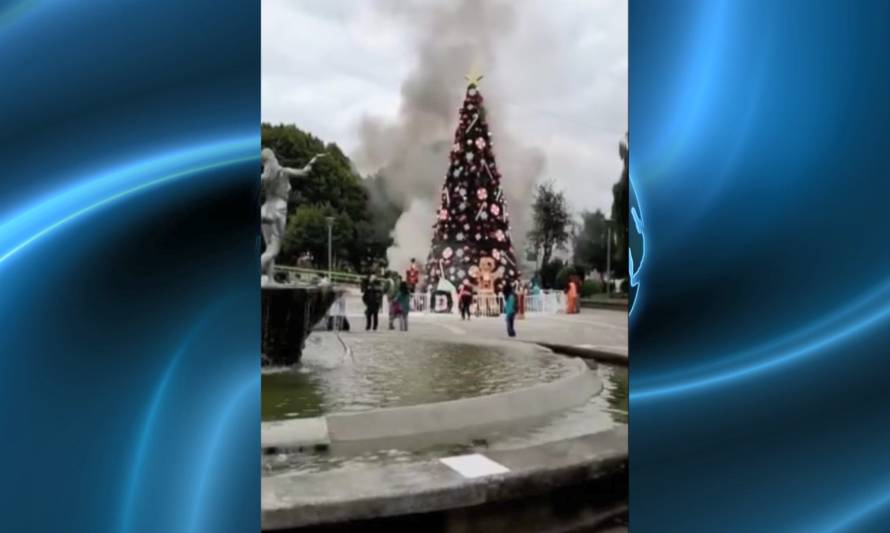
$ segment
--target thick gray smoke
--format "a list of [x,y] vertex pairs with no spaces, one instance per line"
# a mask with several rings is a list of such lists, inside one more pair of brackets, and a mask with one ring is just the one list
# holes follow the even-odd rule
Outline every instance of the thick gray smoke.
[[424,262],[429,248],[439,195],[448,166],[448,156],[466,86],[464,76],[472,70],[485,76],[480,85],[487,110],[487,117],[493,136],[495,156],[502,173],[512,228],[512,236],[517,255],[521,257],[531,218],[530,205],[535,185],[544,167],[544,157],[541,151],[517,145],[510,137],[499,97],[509,95],[509,88],[498,85],[496,43],[514,30],[516,10],[512,2],[463,0],[445,4],[400,0],[377,3],[382,14],[404,20],[416,29],[415,44],[417,65],[401,85],[402,101],[397,119],[390,124],[372,117],[364,117],[360,127],[360,145],[353,158],[365,175],[379,171],[386,176],[385,185],[387,195],[404,210],[393,231],[394,244],[387,252],[390,267],[403,272],[412,256]]

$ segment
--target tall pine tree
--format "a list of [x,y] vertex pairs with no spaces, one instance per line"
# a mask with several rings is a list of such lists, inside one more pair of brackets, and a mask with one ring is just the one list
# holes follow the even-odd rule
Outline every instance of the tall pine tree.
[[482,96],[479,91],[478,78],[469,80],[450,154],[450,163],[441,194],[441,204],[437,214],[431,248],[426,265],[427,278],[435,289],[443,279],[456,288],[467,279],[482,293],[501,291],[505,283],[513,284],[519,278],[519,271],[512,246],[506,202],[501,185],[501,176],[495,161],[492,138],[486,119]]

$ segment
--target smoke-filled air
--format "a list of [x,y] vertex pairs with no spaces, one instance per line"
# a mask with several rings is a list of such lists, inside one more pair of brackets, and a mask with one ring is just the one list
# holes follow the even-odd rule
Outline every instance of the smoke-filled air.
[[486,97],[487,116],[493,135],[493,147],[503,178],[503,186],[513,230],[513,243],[517,251],[522,251],[531,220],[530,198],[545,166],[545,158],[540,150],[518,144],[512,139],[498,100],[503,91],[496,83],[497,60],[496,43],[514,30],[515,4],[506,1],[482,2],[464,0],[460,3],[420,8],[413,2],[382,2],[379,9],[389,17],[410,18],[415,27],[413,47],[416,51],[416,65],[401,85],[401,102],[396,120],[383,120],[369,113],[360,122],[360,145],[352,156],[363,174],[379,173],[387,197],[404,210],[392,232],[393,244],[387,251],[388,267],[403,272],[412,256],[423,262],[429,249],[439,196],[449,165],[449,152],[466,86],[465,76],[472,72],[483,75],[480,86]]

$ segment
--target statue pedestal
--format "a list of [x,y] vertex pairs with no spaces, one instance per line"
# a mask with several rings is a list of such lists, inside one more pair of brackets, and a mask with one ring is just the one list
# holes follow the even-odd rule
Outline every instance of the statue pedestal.
[[310,287],[286,285],[269,285],[261,288],[262,330],[262,351],[265,363],[277,366],[295,364],[300,360],[304,343],[311,330],[325,315],[337,297],[337,292],[331,287]]

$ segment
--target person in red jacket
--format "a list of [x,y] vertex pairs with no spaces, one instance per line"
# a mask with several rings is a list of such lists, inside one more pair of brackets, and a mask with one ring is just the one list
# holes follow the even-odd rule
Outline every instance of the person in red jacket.
[[413,294],[417,285],[419,281],[420,272],[415,263],[415,258],[412,258],[409,266],[406,272],[406,282],[409,292]]

